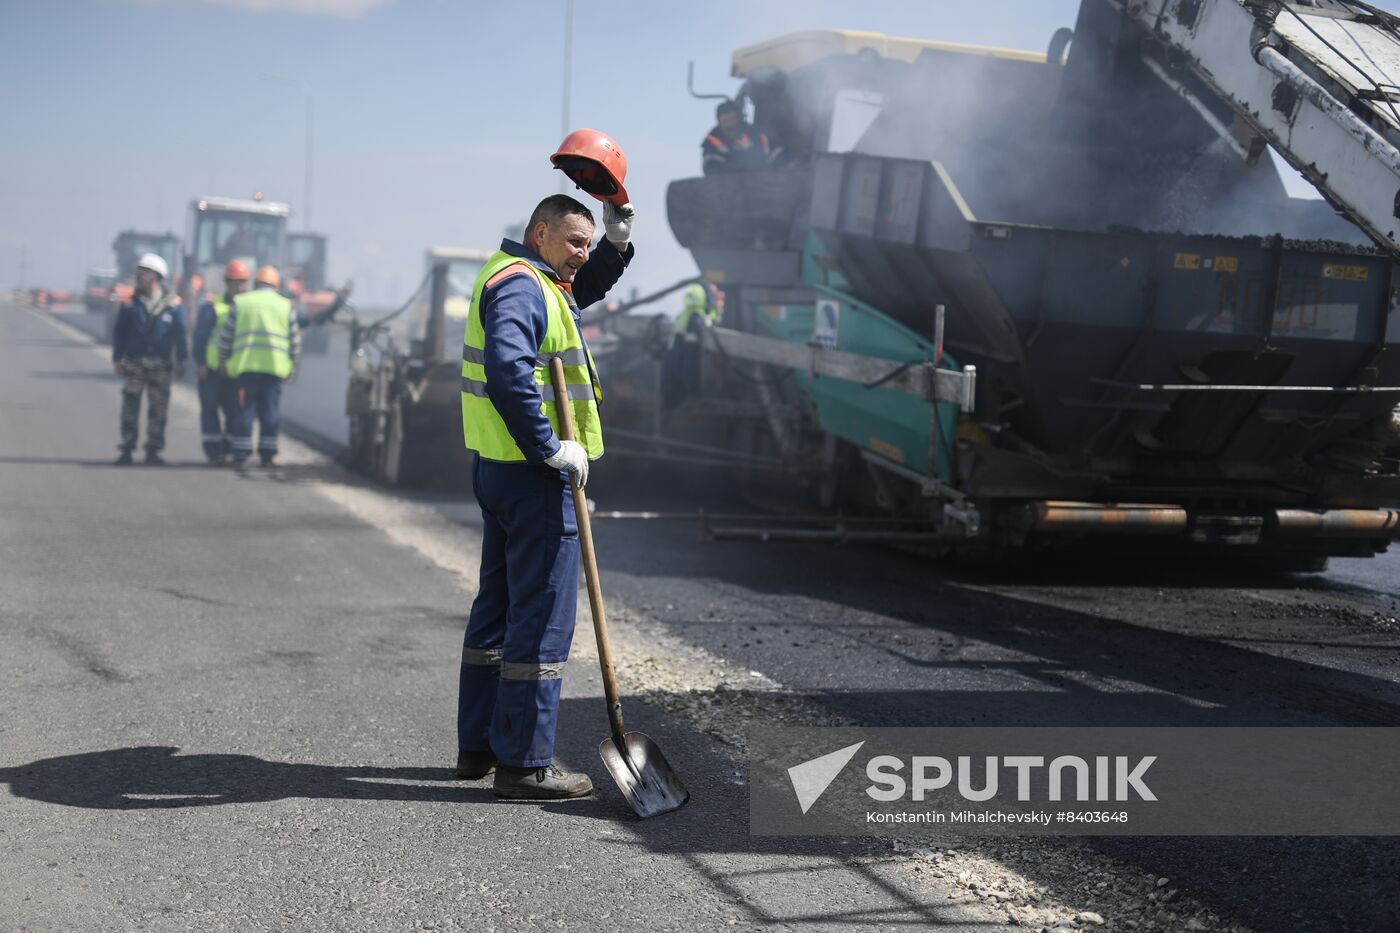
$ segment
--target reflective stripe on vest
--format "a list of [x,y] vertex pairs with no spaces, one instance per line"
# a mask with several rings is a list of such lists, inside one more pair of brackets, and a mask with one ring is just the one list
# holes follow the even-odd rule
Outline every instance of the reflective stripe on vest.
[[541,346],[535,350],[534,379],[540,393],[543,411],[557,435],[562,437],[549,363],[552,356],[561,358],[579,442],[592,460],[602,455],[603,447],[598,405],[602,392],[594,377],[596,369],[586,350],[564,293],[552,280],[525,260],[498,250],[477,275],[467,319],[462,366],[462,414],[465,445],[489,460],[516,462],[526,460],[490,399],[485,364],[485,333],[481,321],[481,304],[487,282],[507,267],[517,264],[534,276],[541,289],[546,304],[547,330]]
[[285,379],[293,371],[290,350],[291,305],[289,300],[270,288],[260,288],[236,296],[234,305],[237,311],[234,337],[228,365],[228,376],[236,377],[244,373],[266,373]]
[[229,303],[219,296],[210,300],[216,316],[215,324],[206,346],[206,366],[212,370],[217,370],[219,366],[218,340],[230,309]]

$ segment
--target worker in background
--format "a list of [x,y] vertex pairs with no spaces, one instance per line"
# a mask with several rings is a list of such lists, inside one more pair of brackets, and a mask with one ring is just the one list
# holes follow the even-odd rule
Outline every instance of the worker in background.
[[744,120],[741,107],[735,100],[724,100],[716,108],[717,124],[702,141],[702,167],[705,175],[765,170],[771,167],[773,157],[767,135]]
[[682,310],[675,323],[670,344],[662,362],[661,399],[663,408],[673,408],[699,389],[702,331],[716,322],[720,314],[720,304],[710,285],[696,281],[687,287],[682,294]]
[[712,286],[704,282],[696,282],[686,287],[682,294],[682,310],[674,325],[671,343],[673,347],[688,335],[691,342],[698,343],[700,330],[716,323],[720,315],[720,303],[716,296]]
[[231,443],[232,460],[237,468],[244,469],[253,451],[252,432],[255,417],[259,428],[258,453],[263,467],[271,467],[278,450],[281,388],[284,381],[293,377],[300,350],[300,330],[290,300],[278,293],[280,274],[274,266],[264,265],[257,270],[254,289],[236,296],[219,334],[218,355],[223,372],[232,381],[237,404]]
[[236,413],[236,401],[227,377],[221,372],[218,351],[218,336],[236,296],[247,290],[250,276],[247,265],[239,259],[229,261],[224,272],[225,286],[224,295],[211,298],[199,307],[192,339],[193,353],[197,368],[202,444],[208,462],[212,465],[221,465],[230,451],[232,429]]
[[115,463],[129,466],[138,441],[140,406],[143,392],[148,395],[146,444],[144,462],[153,466],[166,463],[160,455],[165,445],[165,431],[172,379],[172,358],[174,378],[182,378],[187,351],[184,312],[177,299],[165,285],[169,272],[165,260],[157,254],[147,252],[136,263],[136,284],[132,299],[119,310],[114,326],[112,359],[115,373],[123,377],[120,454]]
[[[585,485],[591,460],[602,455],[598,376],[579,329],[579,310],[604,297],[636,254],[629,242],[633,214],[631,204],[604,206],[605,238],[589,256],[596,225],[587,207],[567,195],[554,195],[540,202],[528,221],[523,244],[506,239],[477,276],[467,319],[462,374],[462,415],[466,446],[477,452],[472,479],[484,521],[479,589],[466,628],[460,678],[457,774],[464,778],[480,778],[495,770],[494,791],[500,797],[559,800],[587,795],[593,787],[587,775],[558,768],[553,759],[562,672],[573,637],[580,556],[571,484]],[[562,440],[548,359],[562,357],[578,439]]]
[[349,280],[339,289],[335,290],[335,296],[331,303],[324,309],[314,314],[306,310],[300,294],[295,294],[297,322],[300,329],[304,330],[310,327],[329,323],[333,321],[335,316],[345,305],[353,289],[353,280]]

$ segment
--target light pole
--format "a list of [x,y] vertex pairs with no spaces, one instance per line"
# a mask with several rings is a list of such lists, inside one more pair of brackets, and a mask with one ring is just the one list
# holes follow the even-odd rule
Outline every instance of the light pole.
[[[566,5],[563,68],[562,105],[560,140],[564,139],[570,133],[571,87],[574,22],[574,0],[565,0]],[[560,193],[567,193],[568,177],[560,172]]]
[[258,74],[257,79],[294,88],[303,92],[305,96],[305,137],[304,160],[304,183],[302,213],[305,231],[311,231],[312,160],[313,142],[313,125],[314,107],[312,94],[300,79],[264,72]]

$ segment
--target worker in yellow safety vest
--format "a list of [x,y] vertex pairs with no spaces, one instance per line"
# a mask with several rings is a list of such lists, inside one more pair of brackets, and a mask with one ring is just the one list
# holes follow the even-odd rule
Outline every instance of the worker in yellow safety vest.
[[[461,401],[465,446],[477,452],[472,478],[484,521],[479,591],[472,607],[464,639],[459,696],[457,775],[473,780],[495,772],[494,789],[497,796],[538,799],[576,798],[592,792],[588,775],[562,770],[553,759],[562,674],[573,636],[580,557],[571,481],[581,487],[587,480],[590,462],[603,454],[599,403],[602,395],[594,363],[579,327],[579,309],[601,299],[619,278],[636,252],[629,243],[633,212],[630,203],[604,207],[605,239],[593,250],[594,220],[588,208],[568,195],[555,195],[540,202],[530,217],[522,244],[506,239],[477,276],[469,309],[463,352]],[[559,406],[571,406],[579,439],[560,440]],[[551,384],[550,359],[562,359],[567,385],[561,400]]]
[[221,296],[212,296],[200,306],[192,336],[193,354],[197,369],[202,444],[208,463],[218,466],[224,462],[230,450],[233,423],[236,416],[235,398],[228,379],[220,370],[217,338],[236,296],[247,290],[250,278],[249,268],[242,260],[234,259],[227,263],[224,274],[225,290]]
[[278,293],[280,274],[274,266],[264,265],[257,270],[254,289],[236,296],[220,331],[218,353],[221,369],[232,382],[237,405],[231,442],[232,458],[237,468],[244,469],[253,451],[252,432],[255,417],[259,428],[258,452],[263,467],[271,467],[278,450],[282,383],[294,376],[300,349],[300,334],[297,318],[290,300]]
[[682,295],[682,310],[676,319],[669,347],[662,361],[661,384],[661,401],[663,409],[673,408],[699,390],[700,383],[702,334],[705,328],[713,326],[721,316],[722,304],[717,292],[709,283],[695,282],[686,287]]

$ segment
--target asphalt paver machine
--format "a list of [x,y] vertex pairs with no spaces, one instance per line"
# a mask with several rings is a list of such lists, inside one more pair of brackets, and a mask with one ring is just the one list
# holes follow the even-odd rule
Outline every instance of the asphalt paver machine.
[[[1309,5],[1248,0],[1084,0],[1075,28],[1056,34],[1046,55],[839,31],[799,32],[734,53],[739,98],[783,153],[775,170],[677,180],[667,193],[670,227],[726,301],[722,324],[706,330],[702,392],[757,402],[754,431],[728,434],[735,452],[784,464],[832,501],[922,521],[943,541],[1022,546],[1085,538],[1266,557],[1276,567],[1317,570],[1329,555],[1374,555],[1400,533],[1400,346],[1394,273],[1400,224],[1400,40],[1396,19],[1360,3],[1324,0]],[[1270,147],[1317,187],[1323,199],[1290,198]]]

